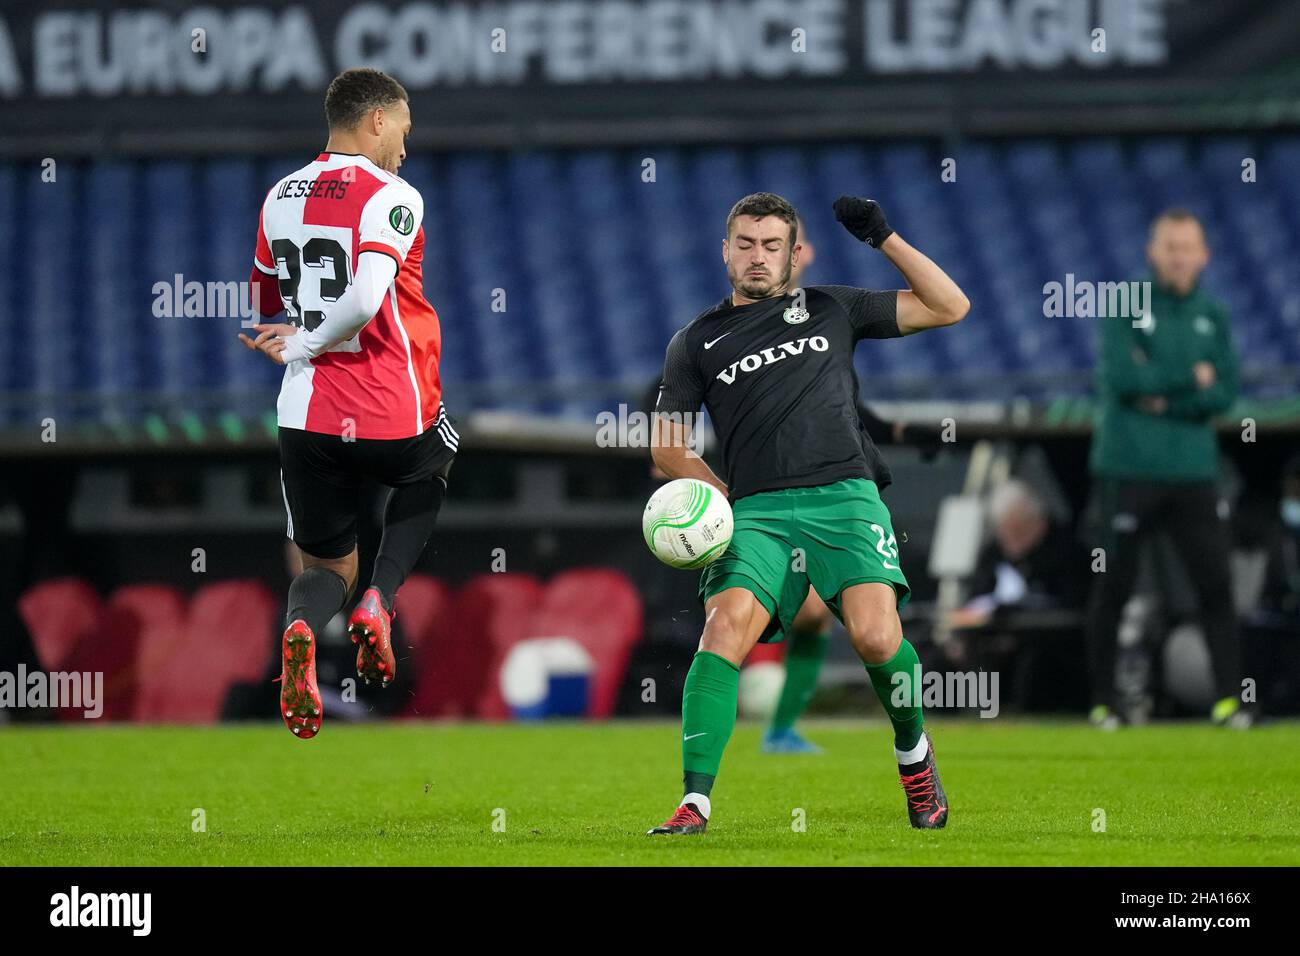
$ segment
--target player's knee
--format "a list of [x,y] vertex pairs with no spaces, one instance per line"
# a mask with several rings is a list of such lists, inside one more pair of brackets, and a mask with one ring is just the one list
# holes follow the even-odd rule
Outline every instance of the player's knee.
[[737,619],[735,614],[723,609],[717,609],[707,618],[700,644],[700,650],[709,651],[739,664],[737,659],[742,653],[742,645],[744,634],[742,623]]
[[319,567],[332,573],[343,581],[345,588],[344,604],[350,601],[356,587],[358,579],[358,565],[357,556],[354,551],[352,554],[336,559],[318,559],[304,553],[303,558],[305,567]]
[[350,599],[355,589],[358,576],[356,566],[326,565],[326,569],[330,571],[342,580],[345,586],[345,602]]
[[889,660],[897,651],[901,643],[901,632],[892,621],[878,619],[859,622],[853,622],[846,626],[849,638],[859,656],[868,663],[879,663]]

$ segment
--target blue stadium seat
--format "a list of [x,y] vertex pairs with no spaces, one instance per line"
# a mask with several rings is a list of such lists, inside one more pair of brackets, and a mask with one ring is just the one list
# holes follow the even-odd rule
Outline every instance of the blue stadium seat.
[[[173,283],[178,275],[184,283],[208,281],[202,264],[206,251],[205,207],[216,205],[215,197],[199,196],[201,165],[183,161],[167,161],[147,164],[144,173],[142,265],[147,281]],[[145,373],[154,393],[152,404],[161,411],[178,412],[202,406],[201,396],[215,385],[218,372],[209,365],[208,340],[204,326],[216,320],[207,314],[206,295],[201,316],[181,315],[152,316],[143,304],[125,309],[124,328],[146,328],[148,336],[137,336],[137,344],[146,352]],[[256,220],[249,225],[255,238]],[[247,278],[246,273],[231,278]]]
[[[20,360],[30,352],[21,329],[22,323],[30,320],[19,314],[21,289],[19,270],[11,266],[0,270],[0,425],[17,423],[20,416],[19,404],[27,384],[20,372]],[[19,260],[18,250],[26,246],[26,238],[20,232],[19,185],[20,173],[14,164],[0,164],[0,208],[10,211],[8,215],[0,216],[0,262],[13,264]]]
[[[58,421],[72,418],[84,410],[82,380],[91,370],[85,369],[87,354],[100,346],[89,336],[80,334],[79,305],[86,283],[82,255],[76,249],[82,198],[81,170],[66,162],[58,167],[55,182],[41,182],[39,166],[24,163],[19,178],[20,235],[23,241],[22,253],[8,260],[6,267],[17,271],[16,285],[25,302],[21,320],[16,309],[9,321],[22,323],[20,335],[27,346],[21,350],[27,382],[23,383],[31,401],[25,412],[24,421],[37,422],[50,415]],[[118,316],[124,333],[129,328]]]
[[[882,201],[896,227],[949,270],[974,303],[970,319],[952,331],[860,347],[856,362],[868,397],[1038,397],[1088,389],[1096,350],[1095,322],[1043,316],[1043,285],[1050,281],[1142,278],[1149,218],[1170,204],[1187,205],[1204,216],[1215,250],[1204,285],[1229,306],[1246,373],[1300,360],[1300,137],[1272,136],[1100,138],[1063,140],[684,147],[450,153],[410,157],[402,173],[425,197],[425,292],[443,320],[443,381],[452,412],[491,407],[586,416],[641,392],[658,373],[671,334],[728,293],[719,250],[725,216],[736,198],[762,188],[786,195],[801,210],[816,257],[803,281],[896,288],[901,280],[883,257],[857,243],[834,221],[830,202],[841,193],[867,194]],[[305,160],[293,156],[262,159],[108,160],[61,164],[57,183],[42,183],[31,164],[0,163],[0,393],[0,422],[48,414],[118,420],[152,409],[167,411],[270,408],[281,370],[248,354],[236,340],[237,316],[154,316],[155,283],[245,281],[250,267],[257,211],[269,185]],[[1256,182],[1241,182],[1241,161],[1256,158]],[[940,177],[946,157],[956,159],[956,182]]]
[[[128,214],[107,214],[94,203],[84,207],[92,211],[85,224],[87,249],[84,323],[94,347],[87,351],[83,387],[97,394],[98,411],[108,421],[123,421],[131,418],[134,399],[142,384],[139,372],[142,345],[136,330],[153,321],[155,291],[146,274],[139,247],[136,186],[138,171],[133,163],[105,162],[92,165],[87,171],[87,187],[91,195],[117,197]],[[136,323],[123,323],[123,313],[134,309],[140,318]],[[159,276],[168,288],[173,284]]]

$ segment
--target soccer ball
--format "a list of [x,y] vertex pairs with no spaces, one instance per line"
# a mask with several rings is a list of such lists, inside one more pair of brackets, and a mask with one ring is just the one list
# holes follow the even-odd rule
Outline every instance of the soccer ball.
[[732,510],[726,498],[713,486],[699,479],[681,478],[668,482],[651,496],[643,514],[642,529],[647,546],[662,561],[671,567],[685,569],[701,568],[718,559],[729,545],[733,531]]

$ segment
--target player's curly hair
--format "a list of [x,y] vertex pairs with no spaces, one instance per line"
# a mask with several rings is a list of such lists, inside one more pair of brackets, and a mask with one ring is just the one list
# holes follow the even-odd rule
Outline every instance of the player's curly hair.
[[767,192],[757,192],[744,197],[733,205],[726,222],[726,236],[730,237],[733,224],[738,216],[750,216],[759,217],[774,216],[786,222],[790,228],[790,246],[794,247],[797,237],[799,218],[797,212],[791,203],[781,196]]
[[328,87],[325,98],[325,111],[329,128],[333,130],[351,130],[375,109],[392,107],[398,101],[409,101],[408,93],[399,82],[381,71],[369,68],[355,68],[344,71],[335,77]]

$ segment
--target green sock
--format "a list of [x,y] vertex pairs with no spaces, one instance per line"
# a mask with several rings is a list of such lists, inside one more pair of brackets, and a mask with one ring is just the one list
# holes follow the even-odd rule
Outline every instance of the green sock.
[[[905,694],[905,704],[899,707],[891,700],[899,686],[893,682],[894,675],[901,673],[907,675],[907,683],[901,686],[911,688],[919,667],[919,658],[910,642],[903,638],[899,648],[892,658],[882,663],[865,665],[874,689],[893,726],[895,748],[901,751],[911,750],[919,743],[923,729],[923,716],[921,707],[912,705],[912,693]],[[919,698],[921,688],[917,687],[914,691]]]
[[813,695],[829,642],[829,633],[821,630],[792,631],[785,659],[785,679],[780,697],[770,725],[770,732],[776,733],[791,728],[802,715]]
[[735,725],[738,694],[739,667],[713,652],[698,651],[685,681],[682,714],[682,745],[685,793],[697,792],[708,796],[718,771],[723,752]]

